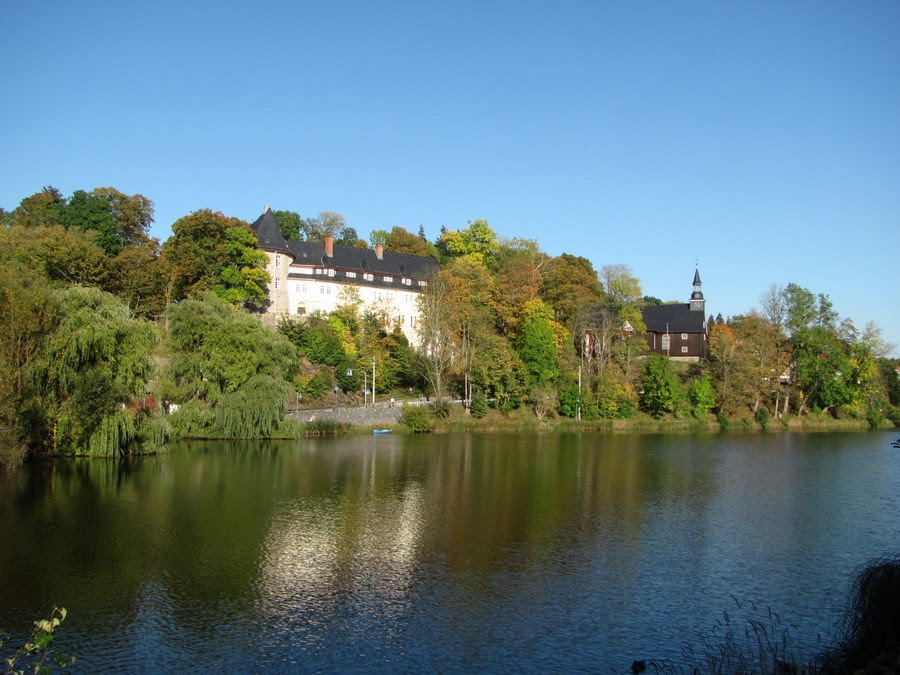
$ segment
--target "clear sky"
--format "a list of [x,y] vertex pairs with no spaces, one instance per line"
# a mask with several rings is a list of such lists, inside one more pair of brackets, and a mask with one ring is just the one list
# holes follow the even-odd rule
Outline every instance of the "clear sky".
[[709,311],[727,316],[752,310],[770,284],[793,282],[830,296],[837,311],[861,326],[874,319],[890,342],[900,344],[897,255],[900,242],[900,2],[893,0],[698,2],[488,2],[86,2],[4,2],[0,8],[0,68],[5,96],[0,111],[3,157],[0,167],[0,206],[9,210],[46,184],[65,193],[102,186],[145,195],[157,204],[153,235],[165,240],[175,219],[206,206],[252,222],[266,205],[311,216],[323,210],[340,211],[365,239],[371,229],[399,226],[436,238],[442,225],[457,230],[476,218],[486,218],[499,236],[534,238],[547,253],[587,256],[597,268],[614,263],[630,264],[648,296],[687,301],[697,260]]

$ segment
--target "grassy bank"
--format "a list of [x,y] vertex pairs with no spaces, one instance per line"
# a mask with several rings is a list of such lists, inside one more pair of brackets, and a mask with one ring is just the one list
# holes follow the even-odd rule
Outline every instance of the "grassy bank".
[[[769,420],[764,425],[751,417],[722,419],[717,419],[711,416],[705,420],[690,418],[670,418],[656,419],[642,413],[630,419],[575,420],[561,417],[553,417],[540,420],[529,410],[519,410],[506,414],[492,409],[481,419],[466,415],[461,405],[454,405],[445,419],[428,411],[432,432],[439,433],[475,431],[480,432],[503,431],[553,431],[627,433],[642,433],[793,432],[818,432],[863,431],[872,428],[865,419],[836,419],[827,415],[806,415],[800,418],[792,417],[787,419]],[[886,430],[894,428],[892,422],[886,421],[878,428]]]

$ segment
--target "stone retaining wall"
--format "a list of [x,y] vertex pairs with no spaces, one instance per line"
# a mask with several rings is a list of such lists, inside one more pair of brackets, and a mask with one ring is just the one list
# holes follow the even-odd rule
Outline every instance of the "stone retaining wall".
[[393,407],[387,404],[378,404],[374,407],[356,407],[301,410],[291,415],[304,422],[324,420],[347,423],[358,426],[388,426],[397,424],[403,408],[398,404]]

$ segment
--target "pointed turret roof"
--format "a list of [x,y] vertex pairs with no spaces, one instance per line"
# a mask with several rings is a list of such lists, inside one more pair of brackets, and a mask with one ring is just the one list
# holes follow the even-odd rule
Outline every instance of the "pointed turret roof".
[[695,273],[693,281],[693,286],[698,286],[702,283],[700,279],[699,270],[698,268],[695,268]]
[[259,247],[264,250],[275,251],[288,254],[293,256],[293,253],[289,247],[272,212],[271,208],[267,207],[264,212],[251,226],[257,236],[259,243]]

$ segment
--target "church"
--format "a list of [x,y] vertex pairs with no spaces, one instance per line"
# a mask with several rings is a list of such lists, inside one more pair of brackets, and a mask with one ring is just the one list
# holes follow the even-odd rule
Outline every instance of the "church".
[[705,312],[705,300],[701,289],[702,285],[698,269],[694,271],[693,291],[688,303],[665,304],[653,306],[647,306],[642,309],[643,320],[646,327],[646,337],[650,353],[667,355],[671,360],[689,361],[698,361],[706,356],[708,328]]

